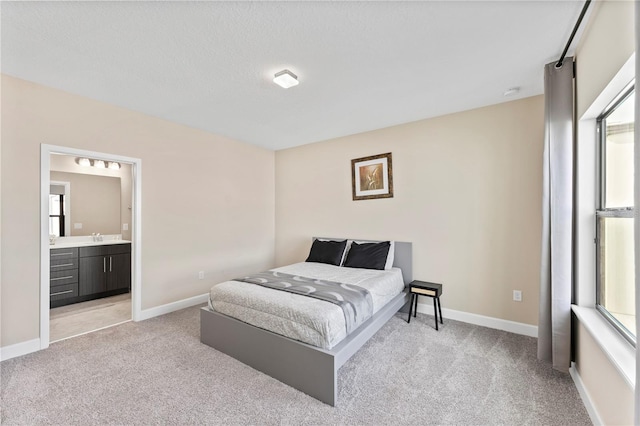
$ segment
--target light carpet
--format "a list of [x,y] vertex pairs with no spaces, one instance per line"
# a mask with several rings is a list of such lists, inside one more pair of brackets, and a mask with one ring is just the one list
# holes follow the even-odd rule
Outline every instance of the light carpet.
[[421,314],[408,325],[405,315],[396,315],[354,356],[339,370],[339,399],[337,407],[330,407],[199,342],[199,309],[194,307],[137,323],[132,322],[53,344],[49,349],[0,363],[2,424],[288,424],[503,424],[514,425],[591,424],[590,420],[570,376],[555,371],[536,359],[536,339],[446,319],[439,332],[433,328],[433,317]]

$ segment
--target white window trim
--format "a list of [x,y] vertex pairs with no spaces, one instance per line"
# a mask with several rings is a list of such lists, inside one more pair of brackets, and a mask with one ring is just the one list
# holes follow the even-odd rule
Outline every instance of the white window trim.
[[[610,324],[617,332],[622,334],[635,348],[636,336],[633,329],[622,323],[612,311],[602,303],[603,298],[602,293],[605,284],[598,275],[598,267],[603,268],[599,254],[598,244],[604,244],[597,241],[597,233],[600,228],[599,218],[627,218],[633,221],[633,201],[631,205],[632,211],[626,210],[627,206],[620,208],[606,206],[607,196],[605,186],[607,171],[605,150],[607,150],[607,137],[606,133],[607,121],[610,115],[632,96],[635,94],[635,78],[619,92],[602,111],[596,121],[598,135],[596,139],[596,182],[595,188],[596,202],[594,224],[596,231],[596,245],[595,249],[596,273],[595,277],[596,285],[596,309]],[[603,249],[608,250],[605,242]]]
[[636,374],[636,350],[595,308],[596,279],[595,274],[595,224],[596,196],[596,119],[611,102],[635,77],[635,52],[578,121],[577,181],[578,201],[576,210],[577,244],[577,251],[575,268],[577,275],[576,305],[572,305],[572,309],[578,319],[631,388],[635,390]]
[[594,308],[581,307],[576,305],[572,305],[572,309],[578,319],[599,346],[615,368],[620,372],[622,376],[632,389],[635,389],[636,377],[636,367],[635,362],[636,350],[620,333],[616,331],[610,323]]

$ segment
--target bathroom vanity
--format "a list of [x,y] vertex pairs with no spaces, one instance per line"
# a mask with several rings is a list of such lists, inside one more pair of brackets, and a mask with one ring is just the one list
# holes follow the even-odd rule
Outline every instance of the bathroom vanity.
[[114,240],[91,242],[71,242],[50,246],[50,304],[51,308],[129,292],[131,284],[131,245],[130,241]]

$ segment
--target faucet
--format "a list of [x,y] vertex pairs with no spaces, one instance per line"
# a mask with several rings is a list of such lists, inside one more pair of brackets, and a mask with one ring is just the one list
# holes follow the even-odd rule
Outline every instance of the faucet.
[[103,241],[103,236],[99,233],[92,233],[92,238],[94,242]]
[[97,241],[103,241],[103,236],[99,233],[96,234]]

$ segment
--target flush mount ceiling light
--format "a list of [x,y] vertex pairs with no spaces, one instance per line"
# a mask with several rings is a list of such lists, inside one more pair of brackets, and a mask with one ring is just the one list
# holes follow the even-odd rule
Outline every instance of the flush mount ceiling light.
[[120,165],[118,162],[110,162],[109,165],[109,169],[115,170],[119,170],[121,166]]
[[78,161],[78,163],[80,166],[87,167],[91,166],[91,163],[89,159],[87,158],[80,158]]
[[518,93],[519,93],[520,89],[519,87],[508,88],[504,93],[503,96],[507,97],[515,95]]
[[94,160],[94,167],[99,168],[106,168],[105,162],[102,160]]
[[297,80],[297,76],[290,71],[286,69],[275,74],[273,81],[280,86],[286,89],[295,86],[299,84],[299,81]]

